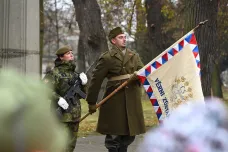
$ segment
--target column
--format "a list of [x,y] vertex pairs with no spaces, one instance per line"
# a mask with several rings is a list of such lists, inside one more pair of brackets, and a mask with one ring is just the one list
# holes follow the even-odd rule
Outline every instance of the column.
[[0,68],[5,69],[13,68],[14,69],[21,73],[30,74],[34,75],[39,76],[39,17],[39,0],[1,0],[0,3]]

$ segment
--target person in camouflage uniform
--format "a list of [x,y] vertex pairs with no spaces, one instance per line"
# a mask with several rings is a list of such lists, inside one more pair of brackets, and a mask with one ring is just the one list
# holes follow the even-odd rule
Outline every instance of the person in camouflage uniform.
[[63,127],[56,118],[50,111],[50,107],[48,101],[51,95],[51,91],[40,80],[31,78],[31,77],[19,74],[14,71],[4,70],[0,70],[0,127],[0,151],[3,152],[62,152],[67,144],[67,135]]
[[50,84],[53,88],[54,91],[53,94],[51,107],[55,109],[56,109],[61,106],[63,113],[63,115],[60,120],[65,126],[68,129],[70,138],[69,144],[66,149],[66,152],[73,152],[76,145],[78,128],[79,128],[79,120],[81,116],[81,104],[79,99],[70,105],[72,106],[70,111],[66,111],[69,107],[69,105],[64,98],[63,98],[69,88],[73,85],[72,82],[76,79],[80,79],[82,83],[81,88],[81,89],[85,91],[84,86],[87,82],[87,77],[84,73],[80,73],[80,74],[75,71],[74,54],[73,56],[72,50],[69,46],[65,46],[56,51],[57,58],[55,61],[55,67],[45,75],[44,80],[45,84]]

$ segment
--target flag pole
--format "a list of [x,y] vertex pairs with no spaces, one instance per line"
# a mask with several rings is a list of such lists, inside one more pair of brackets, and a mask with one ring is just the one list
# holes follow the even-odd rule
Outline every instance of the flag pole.
[[206,22],[208,22],[208,20],[207,20],[200,22],[194,29],[193,27],[193,31],[194,31],[203,25],[205,25]]
[[[126,86],[132,79],[133,78],[136,76],[136,72],[132,74],[128,80],[127,80],[123,83],[111,93],[103,99],[97,104],[96,105],[96,110],[98,108],[103,104],[110,98],[120,90]],[[79,121],[79,123],[83,120],[90,115],[92,114],[88,112],[87,114],[82,117]]]

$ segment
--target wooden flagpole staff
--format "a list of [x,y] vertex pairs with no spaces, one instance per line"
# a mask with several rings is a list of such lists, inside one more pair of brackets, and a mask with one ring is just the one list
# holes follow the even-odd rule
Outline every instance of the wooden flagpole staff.
[[[98,108],[110,98],[120,90],[126,86],[131,80],[132,78],[136,76],[136,73],[135,73],[131,75],[130,78],[123,83],[111,93],[103,99],[96,105],[96,110]],[[88,116],[92,113],[90,113],[88,112],[87,114],[80,119],[79,123],[83,120]]]
[[194,28],[193,29],[194,31],[199,28],[199,27],[203,25],[207,22],[209,21],[207,20],[201,22]]

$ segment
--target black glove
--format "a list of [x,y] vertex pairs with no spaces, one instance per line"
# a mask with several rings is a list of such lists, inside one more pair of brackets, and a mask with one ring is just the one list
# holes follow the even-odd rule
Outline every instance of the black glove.
[[89,105],[88,103],[89,113],[93,114],[91,113],[95,113],[97,108],[96,105]]

